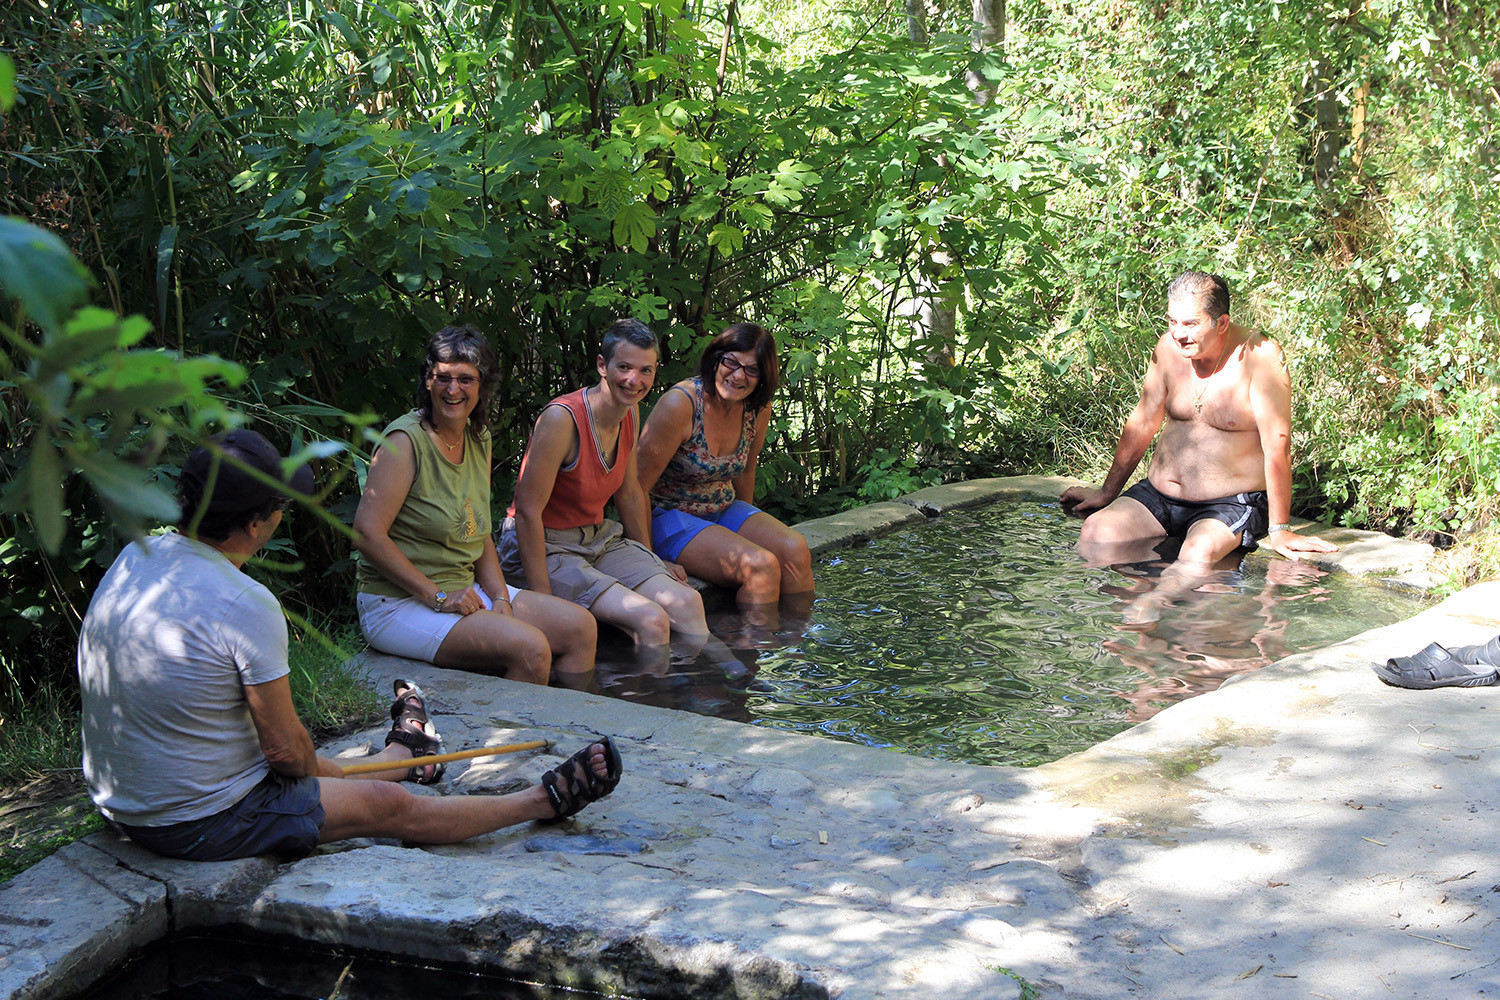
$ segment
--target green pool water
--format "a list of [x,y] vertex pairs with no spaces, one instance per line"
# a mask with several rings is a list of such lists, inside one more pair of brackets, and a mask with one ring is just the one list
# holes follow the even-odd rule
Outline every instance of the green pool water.
[[1053,504],[1011,503],[958,511],[823,557],[816,566],[818,596],[807,619],[768,626],[748,625],[736,611],[716,616],[711,624],[727,644],[654,670],[641,670],[621,646],[601,646],[600,684],[604,694],[940,759],[978,763],[1036,765],[1093,745],[1185,697],[1215,689],[1227,678],[1413,615],[1426,604],[1368,581],[1277,559],[1222,571],[1146,615],[1140,609],[1154,600],[1163,559],[1108,568],[1087,567],[1074,551],[1079,524]]

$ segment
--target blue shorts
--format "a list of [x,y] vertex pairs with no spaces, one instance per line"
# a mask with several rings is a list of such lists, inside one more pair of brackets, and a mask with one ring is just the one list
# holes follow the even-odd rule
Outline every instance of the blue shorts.
[[316,777],[289,778],[272,770],[238,802],[217,814],[163,826],[139,826],[116,824],[131,840],[162,856],[201,861],[222,861],[264,854],[304,857],[317,846],[325,818]]
[[717,519],[702,519],[675,509],[654,508],[651,525],[653,550],[663,559],[676,561],[688,543],[707,527],[716,524],[736,533],[749,518],[761,511],[753,505],[736,499]]

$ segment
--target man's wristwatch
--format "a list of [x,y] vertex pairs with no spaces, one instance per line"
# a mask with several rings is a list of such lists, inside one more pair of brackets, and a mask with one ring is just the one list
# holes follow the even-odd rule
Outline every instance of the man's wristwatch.
[[439,591],[435,594],[433,607],[435,612],[442,612],[444,604],[448,596],[445,591]]
[[1291,522],[1282,522],[1269,525],[1268,534],[1274,534],[1283,531],[1289,531],[1291,528]]

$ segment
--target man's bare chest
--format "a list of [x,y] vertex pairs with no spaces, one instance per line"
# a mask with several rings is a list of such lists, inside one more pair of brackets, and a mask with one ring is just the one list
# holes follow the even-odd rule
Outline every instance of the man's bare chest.
[[1249,380],[1243,365],[1237,361],[1232,361],[1210,377],[1200,379],[1189,364],[1185,364],[1168,379],[1166,410],[1168,416],[1174,421],[1206,430],[1216,430],[1228,433],[1254,431],[1256,427],[1249,392]]

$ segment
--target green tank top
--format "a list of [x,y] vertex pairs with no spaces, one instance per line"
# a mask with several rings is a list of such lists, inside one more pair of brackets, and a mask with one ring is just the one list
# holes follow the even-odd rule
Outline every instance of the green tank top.
[[[416,471],[409,492],[387,533],[400,550],[436,587],[454,594],[475,582],[475,564],[483,551],[485,539],[490,533],[490,508],[489,431],[477,436],[467,427],[463,462],[455,464],[444,457],[420,424],[420,415],[414,410],[388,424],[383,433],[405,432],[411,442]],[[359,592],[398,598],[412,595],[383,577],[376,568],[361,557],[357,575]]]

